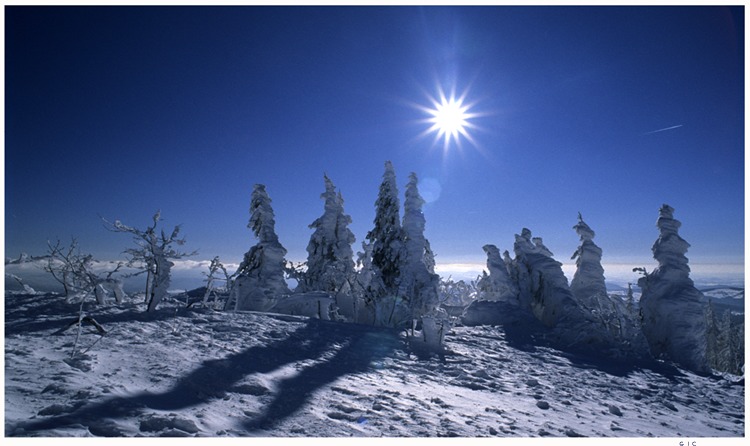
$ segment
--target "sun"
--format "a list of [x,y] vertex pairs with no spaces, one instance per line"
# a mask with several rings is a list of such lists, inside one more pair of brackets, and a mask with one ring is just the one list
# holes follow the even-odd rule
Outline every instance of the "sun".
[[466,92],[457,97],[454,90],[448,95],[439,87],[437,97],[428,96],[431,106],[419,106],[420,109],[430,116],[422,122],[429,123],[430,127],[422,135],[435,134],[435,144],[442,139],[444,152],[448,152],[453,143],[460,148],[462,138],[476,145],[469,131],[477,127],[470,121],[479,115],[471,112],[472,105],[466,102]]
[[435,109],[428,111],[433,117],[428,120],[433,124],[429,131],[436,131],[439,137],[458,139],[459,134],[466,135],[467,133],[466,129],[468,116],[467,112],[468,108],[460,101],[453,98],[447,99],[443,97],[440,103],[436,105]]

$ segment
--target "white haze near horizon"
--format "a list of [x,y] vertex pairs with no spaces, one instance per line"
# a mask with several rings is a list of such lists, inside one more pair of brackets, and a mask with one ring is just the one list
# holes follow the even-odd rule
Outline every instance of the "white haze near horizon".
[[[690,262],[691,277],[698,288],[720,285],[738,287],[744,287],[744,263],[694,263]],[[42,260],[34,260],[20,264],[6,264],[4,268],[6,273],[5,284],[6,289],[16,289],[20,287],[16,281],[6,274],[17,275],[37,291],[57,291],[62,289],[48,273],[43,270],[43,266],[46,262]],[[170,289],[175,291],[194,289],[205,285],[210,260],[198,260],[182,259],[173,261]],[[636,284],[640,274],[633,271],[633,267],[645,267],[649,272],[657,266],[653,261],[643,262],[607,263],[603,264],[605,278],[609,291],[620,291],[627,288],[628,283]],[[436,263],[436,272],[444,279],[450,278],[455,281],[463,280],[469,282],[474,280],[487,269],[484,263],[472,262]],[[137,276],[126,280],[126,292],[135,292],[142,288],[145,277]],[[569,281],[573,278],[576,268],[575,263],[563,263],[562,269]],[[114,269],[114,263],[101,261],[95,263],[95,270],[102,272]],[[224,263],[230,275],[239,267],[238,263]]]

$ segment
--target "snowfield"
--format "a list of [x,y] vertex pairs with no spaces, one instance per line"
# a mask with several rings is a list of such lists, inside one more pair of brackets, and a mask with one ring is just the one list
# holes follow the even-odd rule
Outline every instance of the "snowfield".
[[77,318],[79,306],[55,294],[26,294],[8,291],[5,297],[5,435],[9,437],[128,436],[167,437],[580,437],[745,437],[744,378],[730,376],[699,376],[664,363],[618,364],[563,352],[547,346],[539,334],[521,327],[455,327],[446,335],[447,354],[442,358],[409,348],[403,333],[359,325],[253,312],[222,312],[199,308],[186,308],[183,298],[170,297],[154,312],[146,313],[140,299],[132,298],[122,306],[84,307],[106,332],[103,336],[92,326],[86,324],[76,345],[77,328],[63,329]]

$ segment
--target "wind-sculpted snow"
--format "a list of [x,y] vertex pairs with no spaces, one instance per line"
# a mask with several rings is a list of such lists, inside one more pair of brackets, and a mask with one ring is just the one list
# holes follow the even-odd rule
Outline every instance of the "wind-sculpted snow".
[[733,382],[721,377],[707,378],[662,364],[617,363],[557,350],[545,343],[542,323],[453,328],[445,334],[445,360],[433,356],[420,359],[396,331],[365,326],[249,312],[217,312],[199,308],[185,309],[182,296],[167,297],[154,313],[143,312],[142,296],[130,298],[124,305],[85,308],[108,332],[104,335],[83,329],[78,355],[70,359],[75,330],[53,334],[77,315],[78,306],[52,294],[10,294],[6,294],[5,387],[5,435],[9,437],[246,437],[578,437],[744,437],[744,381]]
[[[308,226],[315,230],[311,237],[307,247],[308,254],[305,272],[296,291],[323,291],[335,294],[352,294],[349,285],[354,279],[355,275],[352,246],[355,240],[355,236],[347,226],[353,221],[350,216],[344,213],[342,194],[336,192],[334,184],[328,177],[324,175],[325,191],[321,196],[325,201],[323,215]],[[347,313],[352,320],[355,315]]]
[[575,252],[572,257],[576,262],[577,268],[570,285],[571,291],[578,302],[590,308],[597,308],[599,305],[599,300],[607,296],[607,291],[604,274],[604,270],[601,264],[602,256],[602,249],[596,245],[593,241],[595,233],[583,220],[579,212],[579,221],[574,227],[576,233],[580,236],[581,244]]
[[291,293],[286,283],[284,275],[286,249],[280,243],[274,228],[275,224],[271,201],[263,184],[256,184],[252,193],[250,211],[251,216],[248,225],[258,239],[258,243],[250,248],[240,265],[231,292],[232,299],[226,303],[232,308],[239,310],[246,310],[265,311],[269,310],[277,303],[278,299]]
[[506,301],[518,304],[518,291],[511,280],[506,263],[500,255],[499,249],[494,245],[489,244],[482,247],[487,255],[487,267],[489,275],[481,279],[478,285],[482,292],[482,299],[493,301]]
[[530,308],[533,314],[545,325],[549,327],[554,327],[562,320],[577,319],[578,308],[569,288],[567,279],[562,270],[562,264],[552,258],[551,253],[544,246],[539,237],[533,243],[530,230],[524,228],[521,235],[516,235],[516,241],[514,245],[515,255],[514,264],[519,273],[518,285],[520,294],[519,299],[522,306]]
[[[492,289],[501,289],[505,297],[492,299],[502,303],[497,305],[488,304],[480,300],[471,304],[466,310],[462,318],[463,323],[470,325],[493,323],[509,324],[527,323],[529,315],[546,327],[545,335],[558,347],[574,351],[589,351],[605,357],[620,359],[628,358],[637,359],[648,356],[647,346],[633,317],[628,315],[625,303],[607,295],[594,296],[595,306],[582,305],[574,297],[562,269],[562,264],[554,259],[540,237],[532,237],[530,229],[524,228],[514,244],[515,259],[509,262],[500,260],[499,251],[493,244],[485,246],[490,274],[482,279],[480,286]],[[502,271],[507,267],[507,280]],[[508,286],[500,287],[505,279]]]
[[654,257],[659,263],[657,268],[652,272],[639,279],[638,283],[642,290],[640,305],[643,317],[643,331],[654,356],[668,358],[691,370],[704,373],[709,371],[708,362],[706,355],[706,329],[705,310],[702,293],[694,287],[693,282],[689,277],[690,270],[686,253],[690,245],[678,235],[678,230],[681,223],[673,218],[674,209],[666,204],[660,208],[657,224],[659,236],[652,248]]

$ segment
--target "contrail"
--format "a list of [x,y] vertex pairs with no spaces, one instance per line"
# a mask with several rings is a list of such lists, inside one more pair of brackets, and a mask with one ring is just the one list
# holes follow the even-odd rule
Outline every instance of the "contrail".
[[643,135],[646,135],[660,132],[674,129],[682,127],[684,125],[677,125],[673,126],[656,130],[644,133]]

